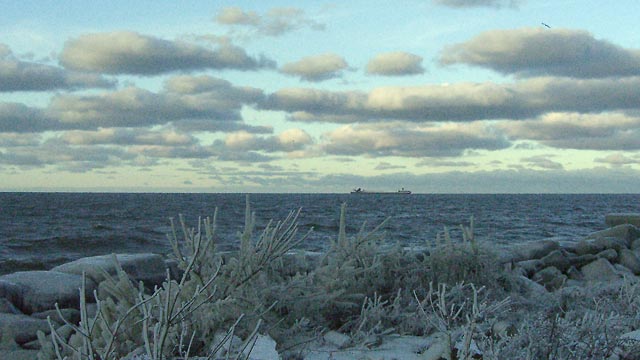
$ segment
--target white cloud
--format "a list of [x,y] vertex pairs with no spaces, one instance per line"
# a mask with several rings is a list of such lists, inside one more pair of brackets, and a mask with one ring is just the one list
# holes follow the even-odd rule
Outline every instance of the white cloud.
[[378,54],[369,61],[366,68],[367,73],[372,74],[392,76],[398,76],[420,74],[424,73],[425,70],[422,66],[422,57],[417,55],[405,52],[390,52],[386,53]]
[[254,34],[258,34],[266,36],[279,36],[289,32],[303,28],[309,28],[315,30],[324,30],[324,25],[306,16],[302,9],[291,7],[279,7],[270,9],[266,13],[261,15],[254,11],[246,11],[238,7],[225,7],[215,16],[215,21],[221,24],[235,26],[241,26],[253,30]]
[[520,76],[536,76],[545,75],[566,76],[578,78],[597,78],[615,76],[640,76],[640,50],[623,48],[608,41],[594,38],[592,34],[581,30],[534,28],[523,28],[511,30],[492,30],[480,34],[469,41],[446,48],[441,57],[440,62],[447,65],[461,63],[489,68],[504,74],[514,74]]
[[169,72],[214,69],[227,69],[250,70],[274,66],[273,61],[263,58],[252,58],[242,48],[228,44],[224,44],[212,50],[201,46],[182,41],[171,41],[127,31],[105,33],[86,34],[74,39],[67,41],[60,57],[63,65],[68,68],[78,70],[114,74],[155,75]]
[[342,76],[342,71],[348,68],[347,62],[341,56],[331,53],[325,53],[327,54],[322,54],[303,58],[298,61],[282,65],[281,72],[293,76],[297,76],[306,81],[316,82],[338,77]]

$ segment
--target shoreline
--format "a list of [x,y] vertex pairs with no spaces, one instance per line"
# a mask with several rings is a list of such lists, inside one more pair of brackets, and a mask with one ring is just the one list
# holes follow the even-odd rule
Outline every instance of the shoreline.
[[[609,228],[592,234],[573,244],[547,240],[513,245],[491,255],[487,261],[493,261],[491,271],[505,271],[511,284],[511,296],[519,296],[522,303],[539,298],[569,297],[578,304],[581,293],[604,291],[640,284],[640,220],[639,214],[611,214],[604,219]],[[9,359],[35,355],[43,342],[36,339],[39,331],[44,335],[52,330],[46,318],[56,318],[55,306],[56,302],[73,323],[77,323],[81,306],[78,296],[78,288],[85,288],[85,297],[91,301],[93,291],[103,290],[107,276],[99,268],[116,277],[119,273],[111,255],[105,255],[80,259],[45,271],[24,271],[0,276],[0,329],[2,329],[0,351],[6,351]],[[447,351],[471,351],[460,344],[442,338],[443,329],[419,336],[370,329],[371,340],[360,333],[325,326],[321,334],[305,346],[305,359],[329,359],[323,355],[330,354],[335,359],[349,359],[362,354],[381,356],[401,352],[408,358],[428,358],[432,352],[434,360]],[[155,286],[162,286],[168,271],[172,279],[180,279],[184,273],[177,262],[157,254],[117,254],[117,261],[133,282],[143,281],[148,291]],[[284,276],[311,273],[326,260],[326,253],[298,252],[294,253],[284,252],[278,268]],[[467,258],[472,257],[475,251],[472,233],[473,224],[469,225],[471,239],[460,243],[442,242],[443,248],[471,252],[463,255]],[[261,334],[253,340],[260,341],[262,351],[271,353],[272,358],[279,358],[279,344],[268,334]],[[517,332],[515,322],[506,315],[503,320],[498,316],[491,329],[499,322],[506,332]],[[632,342],[640,342],[639,323],[636,328],[630,328],[618,337]],[[610,352],[627,353],[638,349],[624,345],[622,339]],[[435,256],[436,250],[414,253],[413,257],[429,258]],[[235,252],[222,254],[222,262],[230,263],[235,261]],[[57,331],[68,325],[59,322]],[[12,334],[7,333],[9,328],[19,329]],[[459,256],[452,252],[445,252],[446,256]],[[460,291],[471,291],[462,285]],[[130,359],[145,359],[131,355]],[[472,295],[478,295],[475,286]],[[499,300],[486,298],[494,302]]]

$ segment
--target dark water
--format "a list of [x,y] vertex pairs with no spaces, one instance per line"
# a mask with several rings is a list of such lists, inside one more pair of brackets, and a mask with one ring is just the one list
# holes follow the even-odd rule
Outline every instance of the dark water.
[[[417,195],[281,194],[253,194],[250,199],[260,229],[270,219],[283,219],[289,211],[302,207],[302,212],[299,221],[301,233],[312,227],[314,231],[302,247],[312,250],[324,249],[337,234],[340,204],[347,202],[348,232],[355,233],[366,219],[369,229],[389,217],[393,218],[384,229],[387,243],[397,242],[407,246],[422,245],[434,239],[444,226],[454,227],[467,222],[472,214],[476,219],[476,238],[498,244],[507,244],[556,237],[576,240],[591,232],[604,229],[604,215],[613,212],[640,212],[640,195]],[[101,193],[0,193],[0,274],[21,270],[46,269],[80,257],[118,252],[170,252],[166,234],[170,229],[169,218],[182,213],[189,224],[195,225],[199,216],[212,216],[215,208],[219,208],[218,221],[218,241],[220,249],[229,249],[237,245],[237,233],[242,230],[244,221],[245,194],[135,194]]]

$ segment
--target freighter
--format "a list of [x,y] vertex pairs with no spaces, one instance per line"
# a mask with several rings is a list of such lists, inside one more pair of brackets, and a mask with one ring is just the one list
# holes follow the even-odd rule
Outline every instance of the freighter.
[[361,188],[356,188],[349,193],[354,194],[398,194],[407,195],[412,193],[411,191],[407,190],[404,188],[402,188],[394,192],[374,191],[368,191]]

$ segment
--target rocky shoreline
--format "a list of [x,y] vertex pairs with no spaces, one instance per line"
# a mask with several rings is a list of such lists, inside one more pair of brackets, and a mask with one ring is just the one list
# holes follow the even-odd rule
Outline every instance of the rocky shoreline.
[[[567,242],[548,240],[519,244],[499,251],[499,260],[514,276],[520,286],[527,288],[530,295],[567,291],[604,283],[610,284],[622,281],[640,281],[640,214],[610,214],[606,219],[608,229],[594,233],[579,241]],[[26,271],[0,276],[0,351],[3,359],[36,359],[41,345],[37,338],[37,332],[50,333],[50,327],[46,319],[50,318],[58,333],[69,337],[72,331],[71,326],[59,320],[55,308],[56,303],[67,319],[74,324],[80,322],[79,299],[79,289],[84,288],[87,301],[91,302],[105,276],[102,270],[111,275],[116,275],[116,268],[111,255],[84,258],[58,266],[48,271]],[[421,337],[388,334],[381,337],[375,345],[355,347],[348,335],[335,331],[328,331],[306,346],[304,358],[309,360],[342,359],[387,359],[391,358],[414,359],[438,359],[446,357],[439,334]],[[116,254],[118,262],[134,282],[143,282],[148,289],[161,284],[167,277],[167,271],[172,278],[178,278],[180,273],[175,263],[157,254]],[[260,335],[250,359],[279,359],[276,342],[267,335]],[[634,329],[622,336],[634,341],[640,341],[640,329]],[[95,312],[95,304],[87,304],[89,311]],[[146,359],[132,354],[130,359]],[[82,273],[87,274],[84,286]],[[625,359],[621,354],[616,359]]]

